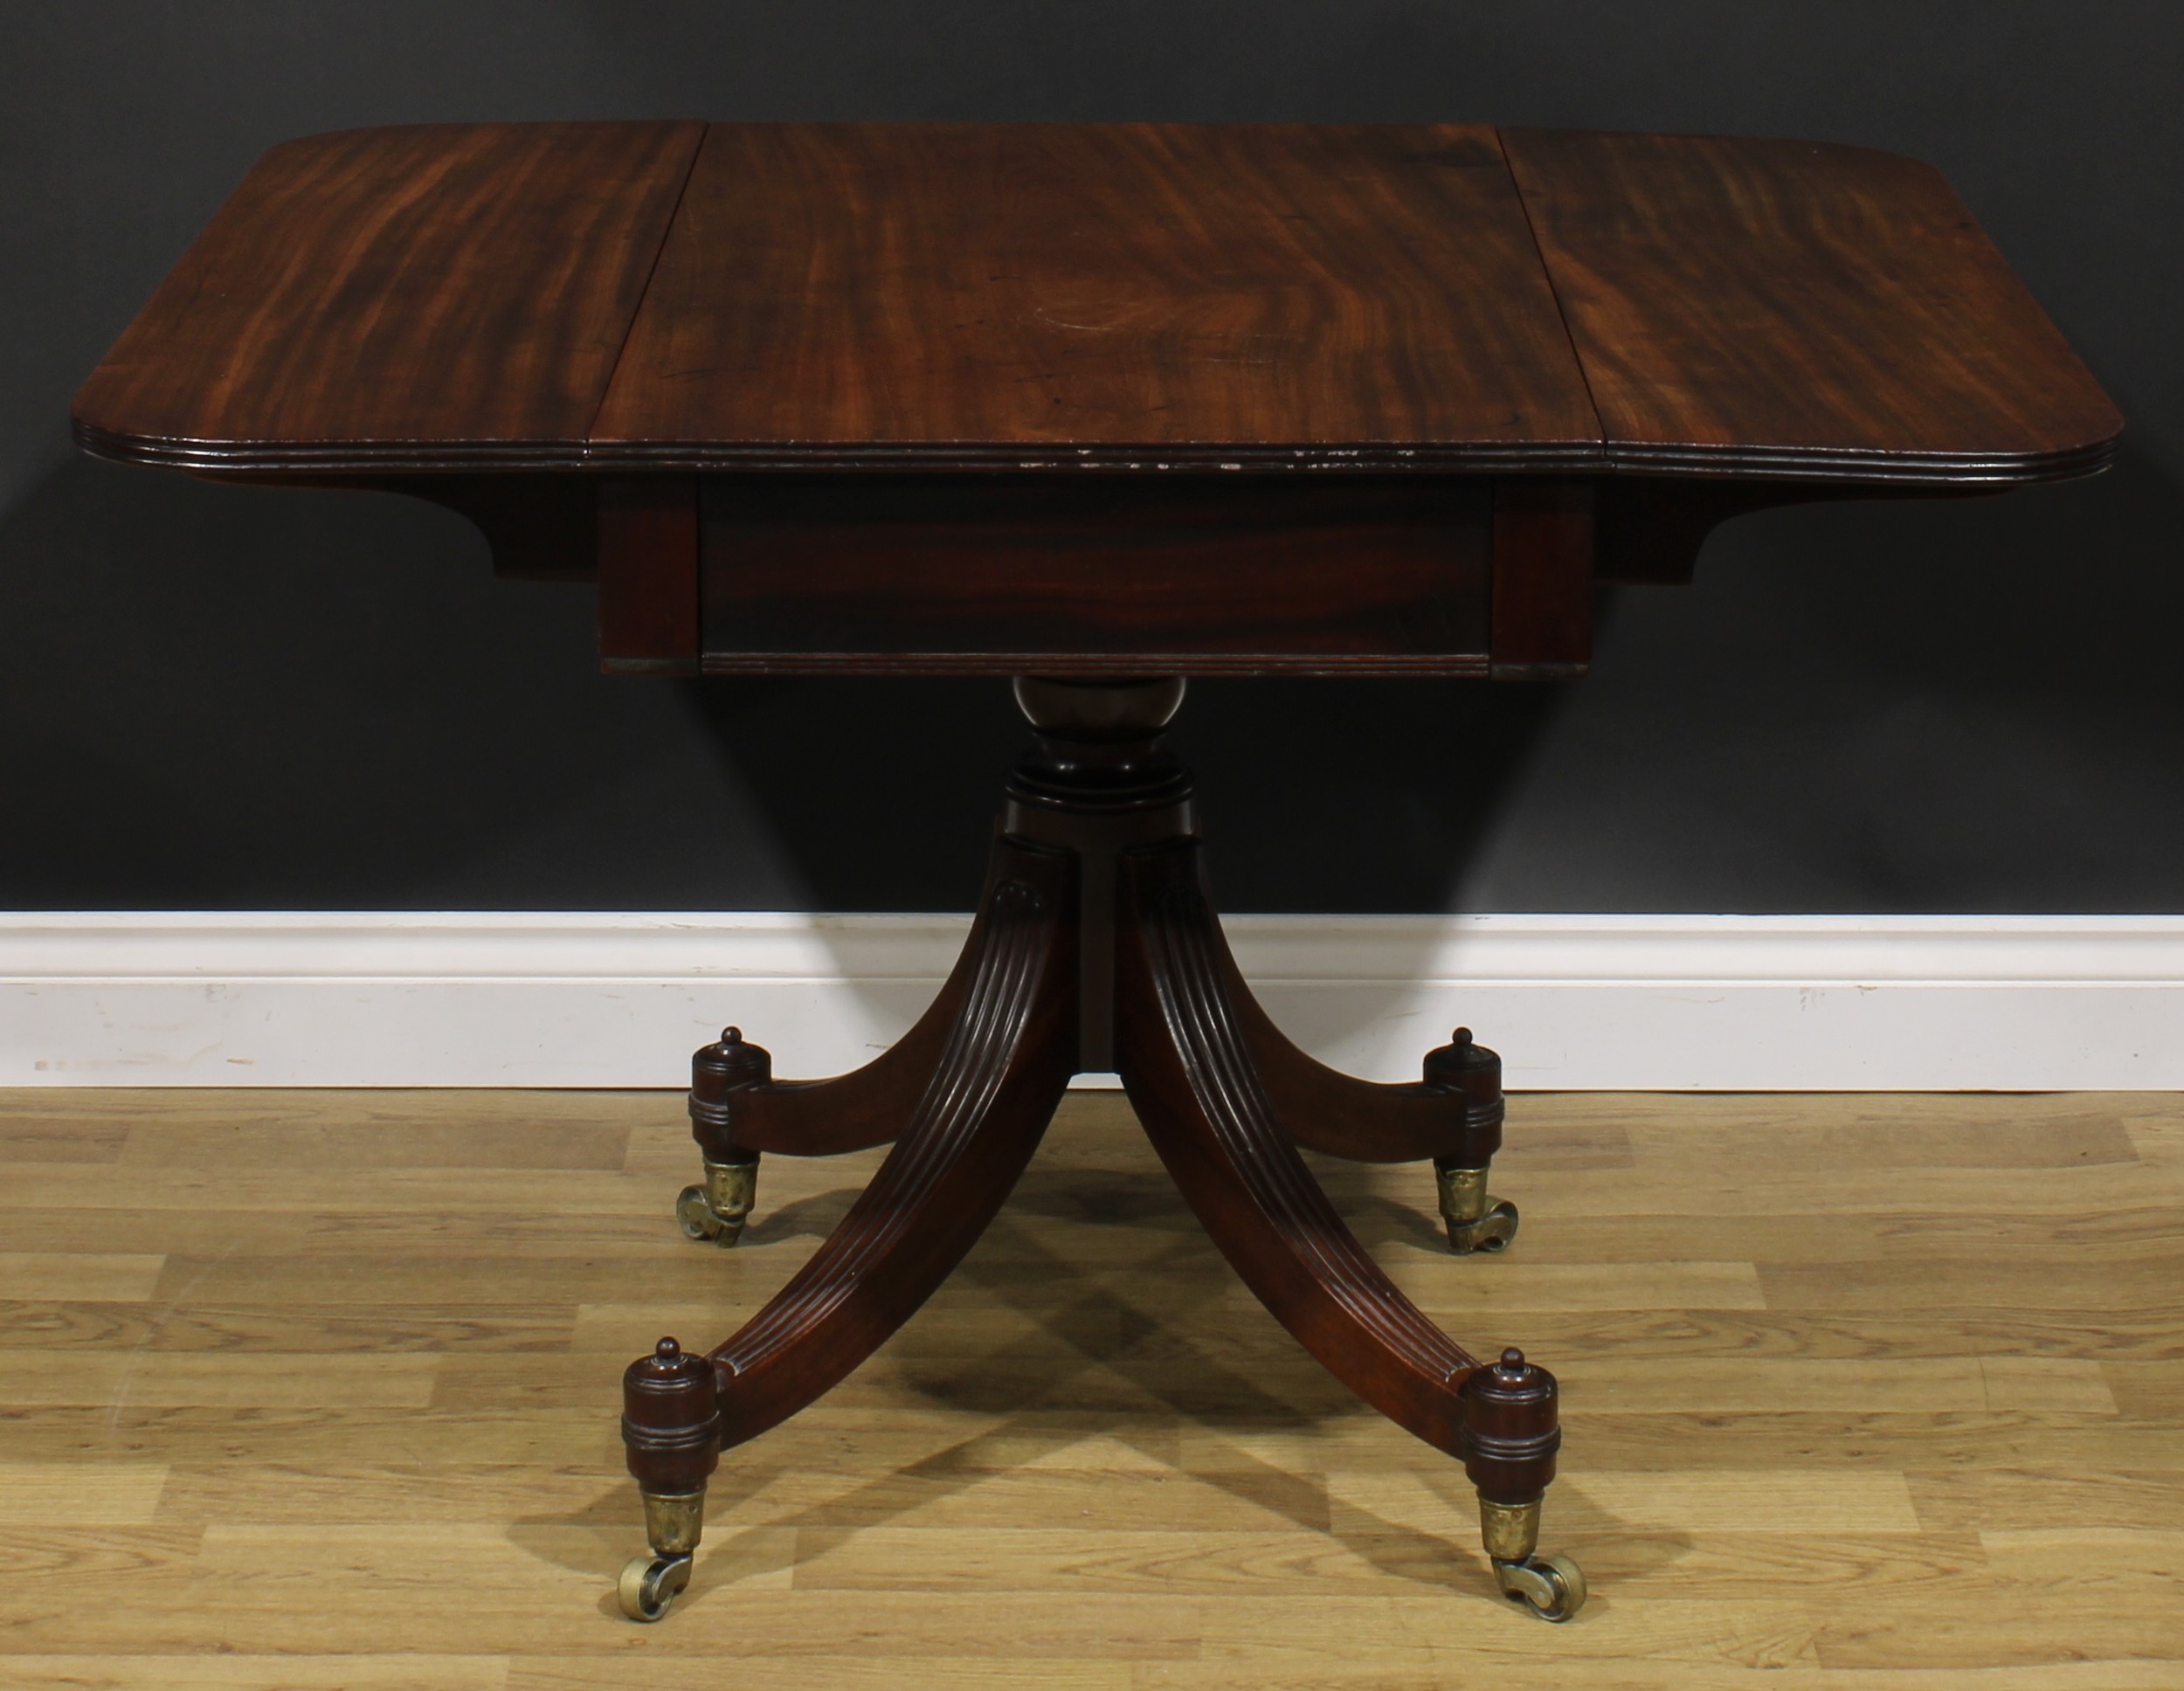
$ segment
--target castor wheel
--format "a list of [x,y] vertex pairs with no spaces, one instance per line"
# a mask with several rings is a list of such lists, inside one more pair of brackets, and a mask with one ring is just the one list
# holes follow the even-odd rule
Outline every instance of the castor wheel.
[[1495,1573],[1504,1597],[1526,1604],[1536,1617],[1552,1623],[1567,1622],[1584,1606],[1587,1593],[1584,1575],[1574,1561],[1562,1555],[1532,1556],[1522,1561],[1494,1560]]
[[722,1241],[723,1224],[722,1218],[708,1201],[705,1187],[694,1184],[683,1189],[677,1198],[674,1211],[676,1220],[684,1235],[694,1241],[734,1244],[733,1239]]
[[617,1585],[620,1610],[631,1619],[649,1624],[661,1619],[689,1583],[694,1557],[690,1554],[667,1556],[639,1556],[630,1560],[623,1569]]
[[1517,1209],[1511,1202],[1494,1199],[1487,1191],[1488,1169],[1443,1166],[1435,1164],[1441,1210],[1446,1222],[1451,1250],[1456,1254],[1490,1253],[1504,1250],[1515,1238],[1520,1222]]
[[724,1248],[732,1247],[739,1239],[754,1204],[757,1161],[754,1155],[749,1162],[728,1163],[704,1162],[705,1182],[682,1189],[675,1205],[675,1217],[683,1234],[694,1241],[714,1243]]
[[1514,1240],[1520,1222],[1517,1208],[1507,1200],[1493,1200],[1484,1214],[1472,1223],[1448,1222],[1448,1232],[1452,1252],[1458,1254],[1501,1253]]

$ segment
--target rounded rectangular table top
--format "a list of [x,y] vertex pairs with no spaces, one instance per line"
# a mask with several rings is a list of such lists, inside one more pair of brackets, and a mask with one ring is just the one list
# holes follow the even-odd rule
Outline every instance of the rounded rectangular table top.
[[1365,470],[1581,475],[1613,472],[1943,483],[2041,480],[2100,468],[2122,426],[2113,407],[1936,172],[1889,154],[1793,141],[1425,126],[554,123],[426,126],[344,132],[283,143],[260,161],[84,387],[74,407],[79,441],[106,456],[249,473],[519,470]]

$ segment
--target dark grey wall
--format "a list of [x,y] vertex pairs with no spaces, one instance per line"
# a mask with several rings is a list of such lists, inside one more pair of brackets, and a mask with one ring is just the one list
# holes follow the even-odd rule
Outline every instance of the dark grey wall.
[[9,5],[0,92],[0,908],[963,908],[972,894],[995,784],[1018,740],[1004,688],[984,682],[670,684],[597,676],[584,589],[492,584],[482,545],[456,518],[397,498],[225,489],[72,456],[64,422],[72,390],[262,148],[312,129],[423,120],[615,116],[1471,120],[1807,135],[1901,149],[1941,164],[2130,418],[2125,465],[2103,480],[1966,504],[1864,505],[1772,513],[1720,531],[1691,590],[1626,590],[1609,604],[1595,676],[1567,690],[1381,682],[1205,684],[1178,736],[1201,770],[1229,908],[2132,912],[2184,910],[2184,336],[2176,326],[2184,234],[2184,6],[2018,0],[1773,5],[1755,0],[1234,0],[1234,3],[895,0],[93,3]]

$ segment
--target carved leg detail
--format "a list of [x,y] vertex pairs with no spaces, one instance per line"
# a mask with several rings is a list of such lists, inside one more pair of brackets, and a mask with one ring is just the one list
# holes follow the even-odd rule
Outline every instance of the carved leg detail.
[[957,1023],[985,941],[985,908],[998,886],[1002,853],[997,849],[978,915],[958,961],[936,998],[909,1032],[874,1061],[847,1074],[816,1080],[774,1080],[770,1053],[732,1027],[693,1055],[688,1113],[702,1159],[703,1181],[681,1190],[674,1213],[686,1237],[728,1247],[736,1244],[753,1206],[760,1153],[827,1156],[894,1142],[916,1109]]
[[[1117,1053],[1124,1084],[1152,1142],[1210,1235],[1254,1294],[1323,1364],[1375,1408],[1438,1449],[1489,1465],[1496,1501],[1537,1505],[1553,1469],[1550,1445],[1544,1467],[1531,1447],[1512,1481],[1494,1417],[1533,1431],[1538,1407],[1507,1411],[1470,1383],[1494,1375],[1426,1319],[1361,1248],[1310,1174],[1268,1099],[1220,967],[1215,919],[1199,884],[1194,845],[1126,854],[1122,862],[1117,977]],[[1552,1378],[1545,1398],[1552,1423]]]
[[960,1011],[968,972],[981,940],[976,924],[955,972],[916,1024],[899,1040],[870,1063],[843,1075],[813,1080],[747,1080],[717,1087],[714,1096],[702,1098],[696,1063],[718,1047],[703,1047],[694,1060],[693,1133],[708,1160],[731,1161],[744,1152],[816,1156],[836,1155],[890,1142],[899,1136],[933,1072]]
[[1453,1251],[1459,1254],[1503,1250],[1515,1237],[1518,1221],[1517,1208],[1487,1195],[1486,1169],[1501,1145],[1505,1109],[1498,1055],[1475,1042],[1469,1028],[1457,1028],[1449,1044],[1427,1054],[1421,1082],[1388,1085],[1365,1081],[1319,1063],[1284,1036],[1250,992],[1216,923],[1206,937],[1206,958],[1227,994],[1235,1027],[1247,1047],[1272,1111],[1290,1137],[1307,1149],[1354,1161],[1387,1163],[1434,1159],[1439,1175],[1440,1201]]
[[999,851],[1005,869],[974,938],[967,989],[938,1060],[893,1150],[840,1225],[798,1273],[745,1326],[711,1354],[719,1375],[723,1444],[735,1446],[779,1423],[838,1383],[906,1320],[953,1269],[999,1209],[1028,1161],[1070,1077],[1075,1034],[1075,861],[1067,856],[1005,842]]
[[[1459,1044],[1428,1054],[1421,1083],[1370,1083],[1322,1064],[1293,1044],[1258,1004],[1235,964],[1217,922],[1206,936],[1206,961],[1218,976],[1266,1095],[1290,1137],[1308,1149],[1353,1161],[1391,1163],[1439,1159],[1483,1166],[1500,1148],[1504,1112],[1498,1059],[1459,1030]],[[1488,1060],[1482,1062],[1455,1056],[1461,1047]]]
[[705,1358],[688,1357],[669,1339],[625,1374],[624,1437],[644,1501],[652,1554],[626,1566],[618,1591],[624,1612],[638,1620],[658,1620],[687,1583],[702,1521],[704,1486],[722,1448],[745,1442],[826,1392],[901,1326],[955,1267],[1015,1185],[1070,1077],[1075,1038],[1075,861],[1066,855],[1004,842],[997,854],[1001,870],[973,935],[958,1012],[900,1137],[864,1193],[812,1258],[750,1322]]
[[1451,1247],[1458,1255],[1503,1251],[1514,1239],[1519,1219],[1515,1205],[1490,1198],[1485,1185],[1488,1165],[1501,1146],[1505,1110],[1498,1054],[1476,1044],[1469,1028],[1456,1028],[1449,1044],[1427,1054],[1420,1083],[1385,1084],[1364,1081],[1320,1063],[1290,1042],[1253,997],[1215,921],[1204,941],[1206,964],[1217,976],[1273,1114],[1296,1144],[1351,1161],[1389,1163],[1434,1159]]
[[1251,1289],[1314,1356],[1366,1401],[1427,1442],[1455,1454],[1462,1430],[1461,1380],[1480,1364],[1418,1311],[1363,1250],[1311,1176],[1273,1110],[1236,1019],[1214,949],[1215,922],[1198,881],[1194,846],[1124,856],[1117,975],[1118,1055],[1125,1087],[1152,1142],[1209,1233]]
[[718,1453],[774,1426],[833,1387],[900,1328],[958,1264],[1017,1184],[1074,1072],[1115,1066],[1162,1161],[1218,1247],[1261,1301],[1337,1377],[1395,1423],[1462,1463],[1479,1495],[1482,1530],[1502,1591],[1547,1620],[1567,1620],[1586,1600],[1576,1565],[1538,1552],[1540,1515],[1560,1441],[1554,1378],[1511,1349],[1486,1367],[1427,1319],[1360,1246],[1304,1163],[1299,1146],[1360,1161],[1434,1161],[1452,1246],[1460,1253],[1502,1249],[1517,1219],[1486,1187],[1503,1122],[1499,1059],[1460,1028],[1413,1086],[1372,1086],[1318,1064],[1284,1038],[1250,997],[1203,888],[1187,774],[1158,743],[1183,684],[1019,680],[1017,695],[1040,737],[1013,776],[977,921],[948,983],[908,1036],[871,1065],[828,1081],[776,1082],[769,1055],[731,1027],[695,1058],[689,1112],[706,1177],[682,1193],[677,1214],[690,1237],[734,1244],[751,1209],[761,1154],[821,1155],[892,1142],[874,1179],[809,1261],[742,1329],[702,1358],[667,1340],[625,1375],[624,1440],[644,1500],[650,1552],[624,1571],[620,1604],[633,1619],[657,1620],[688,1584]]

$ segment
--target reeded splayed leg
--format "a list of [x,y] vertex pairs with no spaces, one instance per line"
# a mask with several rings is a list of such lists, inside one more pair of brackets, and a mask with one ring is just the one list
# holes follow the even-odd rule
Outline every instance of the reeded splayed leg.
[[1260,1073],[1262,1089],[1290,1137],[1306,1148],[1351,1161],[1389,1163],[1433,1159],[1440,1203],[1452,1250],[1458,1254],[1499,1252],[1513,1241],[1518,1225],[1517,1209],[1488,1193],[1489,1164],[1501,1146],[1505,1108],[1498,1054],[1475,1043],[1469,1029],[1456,1028],[1449,1044],[1426,1055],[1421,1082],[1393,1085],[1365,1081],[1320,1063],[1292,1044],[1257,1004],[1217,927],[1206,938],[1208,958],[1229,997],[1236,1026]]
[[[1498,1377],[1427,1321],[1362,1248],[1304,1165],[1285,1122],[1278,1119],[1220,963],[1227,954],[1200,880],[1196,841],[1123,854],[1117,898],[1116,1053],[1124,1084],[1153,1144],[1208,1232],[1255,1295],[1323,1364],[1372,1405],[1434,1447],[1463,1460],[1483,1499],[1538,1513],[1558,1440],[1552,1379],[1541,1370],[1516,1408],[1480,1381]],[[1583,1599],[1582,1580],[1572,1577],[1534,1611],[1551,1619],[1566,1619]],[[1507,1533],[1488,1545],[1499,1568],[1512,1541]],[[1543,1467],[1536,1442],[1552,1432]],[[1529,1570],[1534,1563],[1530,1546],[1516,1561]]]
[[761,1153],[827,1156],[894,1142],[904,1129],[936,1068],[959,1015],[981,946],[985,905],[997,883],[1001,859],[996,851],[980,912],[950,978],[909,1032],[873,1061],[847,1074],[817,1080],[774,1080],[770,1053],[730,1026],[718,1042],[701,1047],[693,1056],[688,1114],[702,1159],[703,1182],[683,1189],[676,1205],[676,1218],[687,1237],[729,1247],[737,1243],[753,1204]]
[[[1074,1070],[1076,1038],[1075,861],[1069,855],[1004,839],[968,950],[961,997],[937,1056],[888,1156],[846,1217],[801,1270],[746,1324],[702,1362],[713,1389],[710,1456],[753,1438],[802,1409],[840,1382],[903,1323],[944,1280],[991,1221],[1023,1171]],[[687,1548],[681,1567],[625,1575],[623,1607],[637,1619],[655,1619],[689,1576]],[[631,1440],[631,1461],[653,1516],[652,1468],[639,1473],[639,1441]],[[698,1398],[694,1387],[674,1425],[694,1425]],[[662,1364],[647,1358],[631,1370],[632,1379]],[[655,1537],[655,1561],[674,1559]]]

